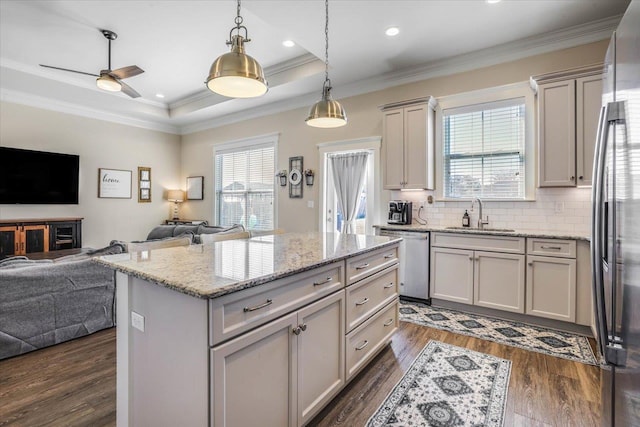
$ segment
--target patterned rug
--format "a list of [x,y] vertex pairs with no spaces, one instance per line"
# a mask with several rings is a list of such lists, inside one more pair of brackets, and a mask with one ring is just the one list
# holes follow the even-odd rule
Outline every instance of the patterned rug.
[[423,304],[403,301],[400,307],[400,320],[488,340],[528,350],[587,364],[598,365],[597,361],[586,337],[567,332],[511,321],[429,306]]
[[402,378],[368,422],[366,427],[395,426],[431,426],[435,427],[456,426],[502,426],[503,424],[511,365],[511,361],[436,341],[430,341],[422,351]]

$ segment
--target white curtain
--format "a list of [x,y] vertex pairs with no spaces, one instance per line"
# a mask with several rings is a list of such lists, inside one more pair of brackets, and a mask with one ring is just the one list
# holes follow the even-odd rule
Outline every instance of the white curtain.
[[338,206],[343,215],[342,233],[355,233],[354,220],[359,207],[360,195],[366,181],[366,172],[369,153],[365,151],[354,152],[330,155],[329,158],[332,167],[332,171]]

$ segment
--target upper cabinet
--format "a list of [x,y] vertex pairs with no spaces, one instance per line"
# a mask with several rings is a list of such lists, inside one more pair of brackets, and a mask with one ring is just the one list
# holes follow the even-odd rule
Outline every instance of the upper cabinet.
[[537,90],[538,100],[538,135],[539,139],[538,180],[539,187],[590,186],[592,178],[593,155],[601,103],[602,87],[602,63],[589,66],[532,77],[532,83]]
[[434,126],[436,101],[433,97],[424,98],[384,105],[381,109],[383,113],[383,144],[385,164],[384,171],[384,188],[389,190],[412,189],[434,189]]

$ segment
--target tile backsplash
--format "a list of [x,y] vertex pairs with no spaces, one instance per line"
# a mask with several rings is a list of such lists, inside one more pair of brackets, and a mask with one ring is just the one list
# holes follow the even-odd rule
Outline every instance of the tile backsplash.
[[[493,201],[483,202],[483,215],[489,217],[489,227],[498,228],[511,228],[519,230],[558,231],[574,232],[582,234],[590,234],[591,202],[591,188],[537,188],[535,201],[507,201],[503,202]],[[472,226],[476,226],[478,217],[478,206],[471,212],[471,202],[443,201],[434,201],[431,205],[426,202],[428,195],[435,195],[430,191],[403,192],[395,191],[391,193],[393,199],[400,199],[414,202],[413,222],[417,223],[419,204],[424,201],[425,208],[420,213],[420,217],[430,225],[439,226],[460,226],[465,209],[469,211]]]

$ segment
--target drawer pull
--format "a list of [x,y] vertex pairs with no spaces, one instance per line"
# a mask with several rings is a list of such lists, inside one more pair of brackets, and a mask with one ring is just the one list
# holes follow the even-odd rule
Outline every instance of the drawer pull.
[[360,266],[356,267],[356,270],[361,270],[369,267],[370,264],[368,263],[366,263]]
[[385,259],[389,259],[394,258],[394,255],[392,254],[387,254],[389,255],[385,255],[384,258]]
[[392,318],[390,319],[386,322],[384,324],[385,327],[389,326],[393,323],[394,319]]
[[541,248],[544,249],[561,250],[562,248],[563,247],[557,246],[548,246],[542,245]]
[[327,277],[324,281],[318,282],[314,282],[313,284],[314,286],[318,286],[326,284],[332,281],[332,277]]
[[272,299],[267,299],[265,303],[252,307],[244,307],[243,310],[245,312],[250,312],[258,310],[266,307],[272,304],[273,303]]
[[394,283],[392,282],[390,283],[389,284],[384,286],[384,289],[388,289],[394,286]]
[[368,342],[370,341],[366,340],[359,346],[355,347],[356,352],[357,351],[362,350],[370,343]]
[[307,325],[303,323],[304,324],[299,325],[299,329],[303,330],[301,331],[306,331],[307,327]]
[[369,298],[367,297],[364,298],[364,299],[360,301],[355,303],[356,306],[361,306],[369,302]]

